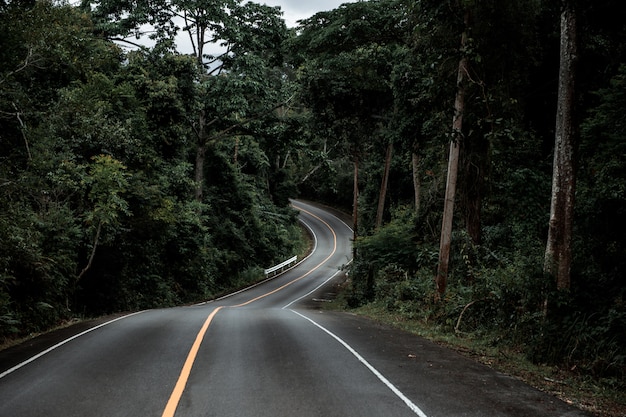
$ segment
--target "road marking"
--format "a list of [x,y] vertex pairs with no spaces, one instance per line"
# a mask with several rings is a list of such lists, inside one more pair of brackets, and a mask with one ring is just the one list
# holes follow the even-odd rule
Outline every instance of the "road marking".
[[[340,218],[331,213],[330,214],[334,217],[340,222],[352,233],[354,232],[352,228],[352,227],[347,224]],[[292,201],[292,206],[297,209],[307,212],[307,213],[312,215],[312,213],[299,206],[293,202]],[[319,217],[315,216],[315,217],[319,219]]]
[[337,271],[337,272],[327,279],[322,283],[318,286],[306,294],[303,295],[292,301],[286,305],[281,308],[283,309],[287,309],[297,302],[309,296],[325,285],[343,271]]
[[322,261],[317,265],[309,270],[304,274],[299,277],[292,280],[283,285],[276,289],[267,293],[261,295],[245,302],[231,307],[241,307],[246,306],[254,302],[276,293],[293,284],[303,279],[320,268],[336,253],[337,249],[337,236],[333,228],[329,224],[319,217],[312,213],[306,210],[300,208],[298,209],[306,213],[315,218],[325,225],[331,232],[333,236],[333,249],[329,255]]
[[288,310],[305,319],[326,333],[337,341],[342,345],[365,366],[398,397],[417,415],[421,417],[428,417],[422,410],[407,397],[387,379],[385,377],[354,349],[339,337],[324,327],[313,320],[298,312],[293,310]]
[[308,229],[312,236],[314,244],[312,249],[310,253],[290,269],[286,270],[282,273],[276,275],[237,291],[212,300],[202,302],[194,305],[197,306],[201,306],[209,304],[217,301],[221,301],[242,293],[276,279],[285,273],[296,267],[305,261],[310,258],[317,248],[317,237],[314,231],[309,224],[307,224],[303,219],[298,220]]
[[188,381],[196,357],[203,339],[211,322],[215,316],[223,307],[221,306],[215,309],[208,317],[197,335],[194,343],[188,355],[176,384],[164,411],[161,417],[172,417],[174,416],[179,402]]
[[[292,301],[286,305],[281,308],[283,309],[287,309],[297,302],[309,296],[322,287],[337,276],[342,271],[338,271],[330,277],[321,284],[314,289],[298,298]],[[330,225],[308,211],[300,207],[296,207],[299,209],[315,217],[322,222],[334,233],[334,229]],[[317,246],[317,237],[314,232],[313,229],[304,222],[303,222],[309,229],[313,235],[315,244],[314,251]],[[340,219],[339,220],[351,231],[353,230],[348,226]],[[348,264],[349,264],[353,261],[349,259]]]
[[58,348],[71,341],[86,334],[115,322],[144,312],[145,311],[141,311],[123,316],[109,321],[92,328],[86,330],[80,333],[62,341],[55,345],[45,350],[23,362],[7,370],[0,374],[0,379],[23,367]]
[[[225,306],[220,306],[215,309],[207,318],[197,336],[184,364],[176,384],[163,413],[161,417],[173,417],[175,413],[189,378],[195,360],[205,335],[214,317]],[[120,317],[119,317],[84,331],[57,344],[4,372],[0,374],[1,379],[32,362],[69,342],[86,334],[123,319],[145,312],[146,311],[140,311]],[[334,246],[331,254],[327,257],[319,264],[301,276],[272,291],[241,304],[233,306],[233,308],[245,306],[253,302],[280,291],[292,284],[301,280],[325,264],[337,251],[337,237],[333,228],[325,221],[316,215],[300,207],[296,208],[321,221],[332,232]],[[314,245],[313,252],[317,247],[317,237],[310,226],[303,221],[304,225],[311,231],[314,239]],[[306,295],[283,307],[286,308],[302,298],[306,297]],[[330,278],[331,280],[339,271]],[[317,290],[322,284],[313,291]],[[243,292],[243,290],[236,293]]]
[[[184,364],[177,382],[164,411],[161,417],[174,417],[175,413],[188,381],[194,362],[205,335],[214,317],[225,306],[219,306],[208,317],[198,334]],[[243,307],[277,292],[301,280],[322,266],[336,253],[337,247],[337,237],[335,232],[329,224],[319,217],[301,208],[298,208],[314,217],[327,226],[333,235],[333,251],[323,261],[298,278],[294,279],[274,290],[240,304],[232,306],[227,306],[227,308],[234,308]],[[317,248],[317,239],[314,234],[315,244],[315,248]]]
[[[318,243],[317,234],[316,236],[315,232],[311,226],[305,221],[301,219],[300,221],[309,231],[313,239],[313,247],[309,255],[308,255],[303,259],[305,260],[307,259],[316,251]],[[305,210],[301,209],[299,209],[303,211]]]

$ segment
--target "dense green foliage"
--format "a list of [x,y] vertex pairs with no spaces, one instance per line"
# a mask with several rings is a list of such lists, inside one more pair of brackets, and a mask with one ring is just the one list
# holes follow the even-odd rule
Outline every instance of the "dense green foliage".
[[[312,111],[321,140],[310,144],[324,150],[330,140],[337,141],[330,165],[340,173],[331,177],[319,170],[301,191],[350,207],[351,183],[350,163],[357,154],[361,160],[358,231],[348,303],[355,306],[370,302],[383,303],[387,308],[410,319],[423,320],[468,337],[481,337],[518,347],[537,362],[559,364],[623,384],[626,371],[625,236],[621,220],[626,204],[623,185],[626,135],[623,124],[626,25],[613,17],[616,2],[604,1],[578,5],[581,26],[578,107],[580,133],[572,288],[568,291],[557,291],[554,281],[542,271],[549,215],[559,53],[559,1],[430,1],[374,0],[344,5],[335,10],[319,14],[301,23],[301,34],[293,41],[305,102]],[[447,161],[459,58],[463,53],[469,60],[456,211],[448,291],[440,302],[433,283],[437,263]],[[374,223],[388,140],[395,144],[383,228]],[[412,158],[418,159],[419,200],[412,182]],[[460,50],[462,31],[468,34],[467,44]],[[360,56],[368,55],[363,71]],[[464,18],[471,16],[466,29]]]
[[[230,72],[225,70],[220,77],[209,77],[195,59],[172,51],[161,41],[155,48],[124,51],[95,28],[90,15],[75,7],[43,1],[30,4],[17,2],[3,3],[0,12],[3,35],[0,44],[0,250],[0,336],[18,335],[42,330],[74,315],[97,314],[200,301],[263,276],[262,270],[301,251],[295,211],[289,208],[289,180],[275,164],[274,132],[284,124],[273,109],[289,91],[288,86],[276,85],[282,65],[275,55],[248,54],[246,48],[258,51],[257,39],[241,38],[236,49],[249,63],[230,56]],[[213,121],[215,136],[206,150],[202,200],[197,200],[194,170],[197,142],[197,116],[200,108]],[[264,116],[241,122],[253,112]]]
[[[349,301],[353,306],[374,301],[405,317],[437,324],[451,332],[517,346],[538,362],[559,364],[622,384],[626,373],[626,243],[623,217],[626,209],[626,130],[622,116],[626,103],[626,26],[616,12],[621,0],[578,2],[580,42],[578,96],[578,163],[571,289],[561,292],[543,271],[549,212],[559,58],[559,17],[561,1],[465,0],[374,0],[349,3],[302,21],[297,29],[288,32],[275,8],[231,0],[132,2],[109,0],[75,7],[47,2],[0,2],[0,194],[0,336],[43,329],[75,314],[92,314],[178,304],[207,298],[257,277],[260,268],[294,255],[299,241],[295,214],[287,200],[300,195],[352,210],[353,190],[358,189],[358,225]],[[452,120],[459,57],[469,59],[451,264],[447,293],[439,300],[434,286]],[[209,30],[203,49],[196,43],[192,56],[176,53],[173,35],[178,30],[172,19],[184,9],[189,13],[184,31]],[[111,40],[138,35],[146,22],[152,24],[154,46],[127,51]],[[381,227],[376,225],[384,171],[390,172]],[[222,52],[204,50],[210,42],[224,44]],[[461,32],[466,31],[467,43],[460,49]]]

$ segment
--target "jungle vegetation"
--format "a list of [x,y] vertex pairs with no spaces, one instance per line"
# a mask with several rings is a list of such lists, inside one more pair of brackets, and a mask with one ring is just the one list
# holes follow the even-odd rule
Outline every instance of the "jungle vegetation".
[[[6,338],[44,330],[69,318],[181,304],[206,299],[259,278],[261,270],[302,250],[296,212],[289,207],[289,198],[310,198],[353,213],[354,254],[347,297],[351,307],[375,302],[410,319],[438,323],[442,328],[520,347],[533,361],[562,365],[623,387],[626,374],[626,128],[626,24],[619,13],[621,0],[585,2],[574,0],[373,0],[348,3],[287,28],[278,8],[236,0],[85,1],[75,5],[47,0],[0,0],[0,337]],[[176,39],[189,35],[192,50],[178,51]]]

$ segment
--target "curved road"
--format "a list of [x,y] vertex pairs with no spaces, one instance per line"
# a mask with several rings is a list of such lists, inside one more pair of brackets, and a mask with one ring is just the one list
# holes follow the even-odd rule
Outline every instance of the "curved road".
[[322,304],[341,268],[350,260],[352,230],[337,217],[312,205],[297,201],[293,205],[301,211],[301,219],[315,237],[316,245],[311,255],[289,271],[260,285],[218,300],[194,306],[141,312],[93,327],[25,360],[15,364],[20,347],[0,353],[0,417],[139,416],[301,417],[316,416],[366,417],[371,416],[507,416],[526,417],[585,416],[581,412],[549,396],[422,339],[349,314],[324,311],[316,307]]

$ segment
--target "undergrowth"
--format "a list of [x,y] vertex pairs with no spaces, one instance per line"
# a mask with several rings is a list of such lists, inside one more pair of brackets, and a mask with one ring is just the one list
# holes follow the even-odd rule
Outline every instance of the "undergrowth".
[[601,376],[595,375],[577,364],[537,361],[528,345],[537,342],[533,340],[522,341],[522,337],[509,329],[479,325],[490,311],[496,307],[498,301],[490,297],[478,298],[476,302],[465,303],[462,293],[468,289],[451,290],[443,303],[436,303],[432,293],[425,285],[404,279],[392,286],[387,282],[377,289],[389,295],[355,307],[352,283],[348,281],[333,308],[349,311],[418,335],[482,363],[496,370],[513,376],[536,388],[553,395],[571,405],[601,417],[624,417],[626,410],[626,397],[624,381],[621,376],[607,374]]

